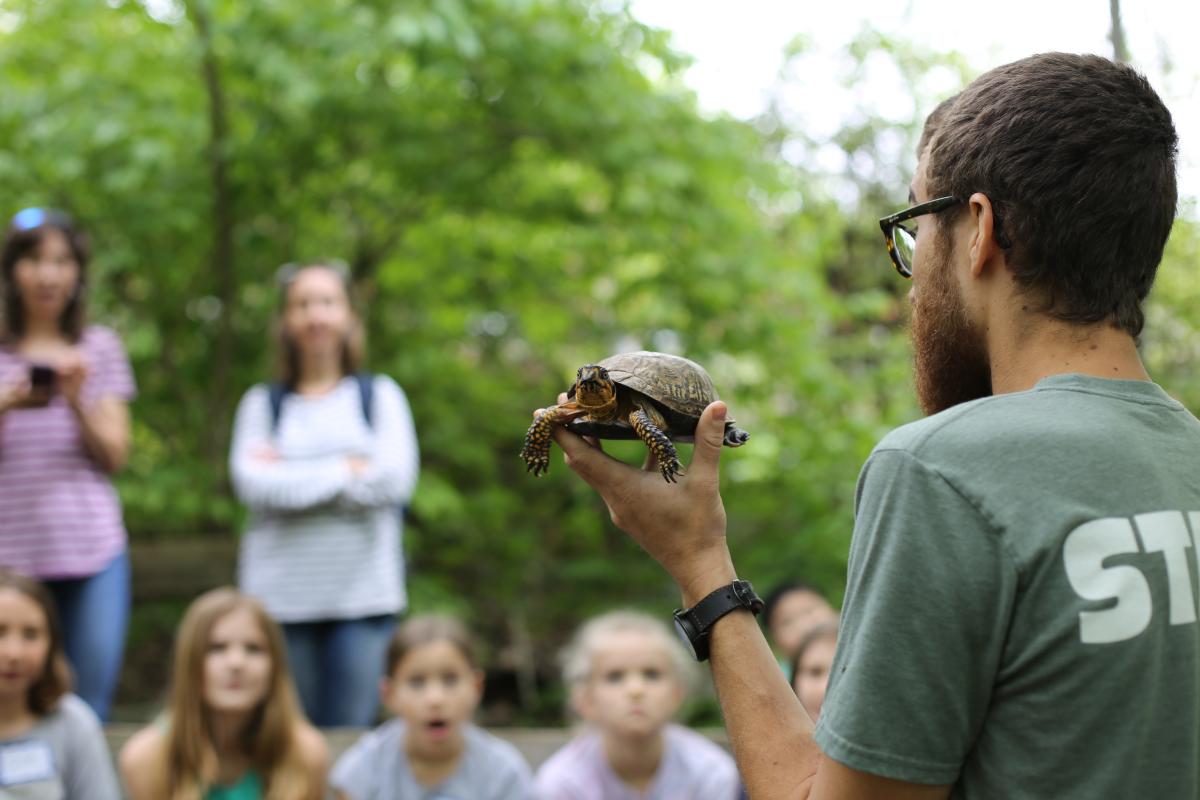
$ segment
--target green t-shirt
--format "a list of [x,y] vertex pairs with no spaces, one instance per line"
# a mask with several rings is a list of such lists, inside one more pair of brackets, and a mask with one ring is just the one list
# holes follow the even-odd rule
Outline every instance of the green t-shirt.
[[816,738],[825,754],[860,771],[920,783],[953,785],[953,798],[1200,798],[1200,626],[1197,622],[1197,576],[1200,572],[1200,422],[1153,383],[1060,375],[1041,380],[1033,390],[970,402],[894,431],[877,446],[861,474],[841,634]]
[[260,800],[263,796],[261,780],[256,771],[250,770],[234,784],[226,786],[220,786],[209,789],[205,796],[205,800]]

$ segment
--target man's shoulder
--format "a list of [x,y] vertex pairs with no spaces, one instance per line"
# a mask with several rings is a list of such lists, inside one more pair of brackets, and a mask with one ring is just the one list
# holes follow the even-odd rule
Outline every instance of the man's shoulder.
[[[982,455],[995,454],[998,449],[1010,452],[1030,448],[1043,450],[1066,442],[1075,448],[1088,439],[1101,443],[1100,437],[1080,437],[1081,433],[1094,433],[1096,426],[1104,424],[1102,415],[1106,409],[1119,421],[1127,410],[1123,402],[1132,399],[1117,392],[1085,391],[1088,387],[1063,380],[1044,383],[1033,389],[991,396],[964,403],[894,429],[879,442],[872,453],[903,451],[929,466],[955,465],[964,461],[975,462]],[[1163,405],[1162,411],[1169,414],[1182,408]]]
[[1012,412],[1012,398],[1008,396],[993,396],[968,402],[895,428],[880,440],[871,455],[891,451],[902,451],[924,461],[937,459],[953,452],[961,446],[978,447],[994,436],[1000,435],[1003,429],[1003,417]]

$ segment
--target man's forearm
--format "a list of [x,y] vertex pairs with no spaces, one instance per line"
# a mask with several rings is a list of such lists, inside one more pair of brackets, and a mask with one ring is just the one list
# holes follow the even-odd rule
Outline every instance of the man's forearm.
[[819,750],[812,737],[814,725],[789,686],[753,616],[746,611],[735,611],[720,620],[712,628],[710,657],[714,682],[737,763],[750,797],[754,800],[795,800],[809,797],[819,760]]

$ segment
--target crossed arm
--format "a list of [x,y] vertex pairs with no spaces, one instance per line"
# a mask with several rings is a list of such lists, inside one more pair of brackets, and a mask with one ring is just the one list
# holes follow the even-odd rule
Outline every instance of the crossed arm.
[[[813,737],[814,726],[785,679],[752,615],[736,611],[719,620],[712,629],[710,657],[715,685],[738,766],[750,796],[756,800],[856,800],[937,800],[948,797],[950,788],[892,780],[850,768],[822,754]],[[719,401],[706,408],[697,429],[693,458],[687,473],[676,485],[664,482],[653,465],[639,471],[606,456],[598,447],[556,426],[553,436],[565,453],[566,463],[604,498],[613,520],[665,568],[680,587],[685,608],[737,577],[726,542],[726,517],[719,490],[719,461],[726,407]]]

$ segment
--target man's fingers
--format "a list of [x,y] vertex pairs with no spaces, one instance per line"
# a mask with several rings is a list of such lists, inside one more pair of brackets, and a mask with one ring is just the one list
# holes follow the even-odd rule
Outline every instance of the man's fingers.
[[653,450],[648,449],[646,457],[642,466],[642,470],[649,472],[659,472],[659,463],[656,455]]
[[692,473],[709,474],[715,478],[719,470],[719,462],[724,439],[725,420],[727,416],[727,407],[723,401],[715,401],[706,407],[696,428],[693,455],[689,469]]
[[603,496],[607,487],[617,480],[622,470],[630,470],[629,466],[604,453],[600,447],[591,445],[581,437],[568,431],[564,427],[555,425],[552,432],[556,443],[562,448],[568,466]]

